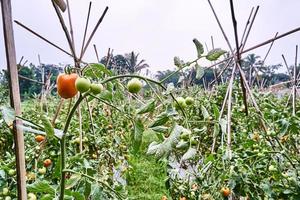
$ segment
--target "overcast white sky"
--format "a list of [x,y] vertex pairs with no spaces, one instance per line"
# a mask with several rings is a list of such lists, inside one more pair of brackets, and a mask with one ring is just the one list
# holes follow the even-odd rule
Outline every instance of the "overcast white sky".
[[[140,52],[140,59],[145,59],[153,71],[173,68],[173,57],[178,56],[185,60],[193,59],[197,55],[192,41],[193,37],[202,42],[206,42],[211,48],[210,36],[214,36],[215,46],[228,49],[206,0],[104,0],[94,0],[92,8],[89,33],[106,6],[110,6],[106,17],[100,27],[91,44],[96,44],[101,58],[105,56],[108,48],[113,48],[115,53],[123,54],[131,51]],[[300,0],[294,0],[235,0],[235,5],[240,37],[246,21],[253,6],[260,5],[260,9],[248,41],[247,48],[273,37],[277,31],[283,33],[300,26]],[[69,51],[63,32],[51,4],[51,0],[12,0],[13,12],[13,18],[23,23],[55,43]],[[40,54],[43,63],[72,63],[72,59],[20,27],[14,23],[14,29],[18,61],[23,55],[28,62],[38,63],[37,55]],[[272,51],[266,62],[270,64],[282,63],[281,54],[285,54],[289,64],[294,64],[295,45],[300,43],[300,31],[276,42]],[[80,49],[89,0],[70,0],[74,27],[77,51]],[[227,33],[230,38],[232,45],[234,45],[233,34],[229,4],[229,0],[212,0],[216,10]],[[6,66],[2,27],[0,33],[0,67]],[[91,45],[86,54],[84,60],[96,63],[96,58]],[[262,56],[266,53],[268,45],[252,52]],[[2,19],[0,25],[2,26]]]

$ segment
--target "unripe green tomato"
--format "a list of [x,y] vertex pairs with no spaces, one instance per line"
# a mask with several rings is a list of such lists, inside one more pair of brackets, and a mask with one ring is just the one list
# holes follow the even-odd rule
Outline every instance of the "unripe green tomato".
[[3,187],[2,192],[4,196],[8,195],[9,191],[9,189],[8,188],[4,188]]
[[136,78],[134,78],[130,80],[127,85],[128,91],[131,93],[137,93],[141,90],[142,86],[142,82],[138,79]]
[[75,82],[76,89],[80,92],[83,93],[87,92],[90,88],[90,86],[91,84],[89,79],[84,78],[80,77],[81,78],[77,78]]
[[96,95],[97,94],[101,93],[101,90],[102,92],[104,88],[102,84],[97,84],[93,83],[90,85],[90,89],[92,93]]
[[272,172],[276,171],[276,167],[274,165],[270,165],[268,168],[269,171]]
[[12,169],[11,168],[8,172],[8,174],[12,176],[16,174],[16,170]]
[[11,200],[11,197],[10,196],[6,196],[5,199],[6,200]]
[[191,142],[190,140],[191,144],[192,145],[197,145],[198,143],[196,139],[195,138],[191,138]]
[[191,131],[190,131],[186,129],[185,129],[180,136],[180,139],[187,141],[190,137],[191,133]]
[[43,175],[46,174],[47,169],[44,167],[40,168],[39,167],[38,172]]
[[33,193],[28,193],[28,200],[37,200],[37,198],[35,194]]
[[188,105],[189,106],[194,104],[194,98],[190,97],[186,97],[185,101],[186,105]]
[[80,138],[78,137],[74,139],[76,140],[72,141],[77,144],[80,144]]
[[257,156],[259,157],[263,157],[265,155],[262,153],[258,153]]
[[182,97],[177,97],[176,100],[178,102],[174,102],[175,107],[176,109],[180,109],[180,107],[183,108],[187,107],[186,106],[185,99]]

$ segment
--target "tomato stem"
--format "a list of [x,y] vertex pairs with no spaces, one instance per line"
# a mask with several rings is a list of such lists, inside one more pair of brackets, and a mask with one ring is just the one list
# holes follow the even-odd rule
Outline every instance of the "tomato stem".
[[59,200],[64,200],[65,186],[65,178],[66,172],[64,171],[66,162],[65,160],[66,154],[66,134],[68,130],[71,120],[77,108],[81,102],[87,95],[88,94],[83,94],[85,95],[80,95],[79,97],[73,106],[68,115],[67,118],[63,132],[63,135],[60,141],[61,155],[61,169],[60,167],[61,172],[60,189],[60,195]]

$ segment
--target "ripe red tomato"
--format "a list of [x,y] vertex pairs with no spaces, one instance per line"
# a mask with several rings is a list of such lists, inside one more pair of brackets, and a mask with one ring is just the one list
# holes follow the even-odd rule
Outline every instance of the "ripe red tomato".
[[66,99],[74,97],[77,93],[78,92],[75,86],[75,82],[78,77],[79,76],[75,73],[71,73],[73,74],[62,74],[58,75],[57,80],[57,89],[58,93],[62,98]]
[[224,197],[228,197],[231,193],[230,189],[226,187],[223,187],[221,190],[221,192]]
[[41,142],[45,140],[45,136],[41,135],[37,135],[35,138],[36,142]]
[[52,161],[50,159],[46,159],[46,161],[45,159],[43,163],[44,167],[48,168],[46,167],[49,167],[52,163]]

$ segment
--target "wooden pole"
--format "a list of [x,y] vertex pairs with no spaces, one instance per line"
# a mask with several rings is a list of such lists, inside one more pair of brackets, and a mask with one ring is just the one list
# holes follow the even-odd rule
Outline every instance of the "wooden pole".
[[[16,115],[21,115],[21,108],[20,104],[21,104],[19,88],[18,73],[16,58],[15,46],[14,39],[12,21],[12,17],[11,0],[1,0],[2,15],[3,25],[3,31],[5,44],[6,54],[7,66],[9,77],[10,96],[10,100],[11,106],[15,109]],[[16,158],[17,181],[18,197],[19,200],[27,200],[26,185],[26,181],[25,177],[26,177],[25,165],[24,144],[24,138],[22,130],[16,125],[22,122],[15,120],[14,123],[13,130],[15,146]]]

